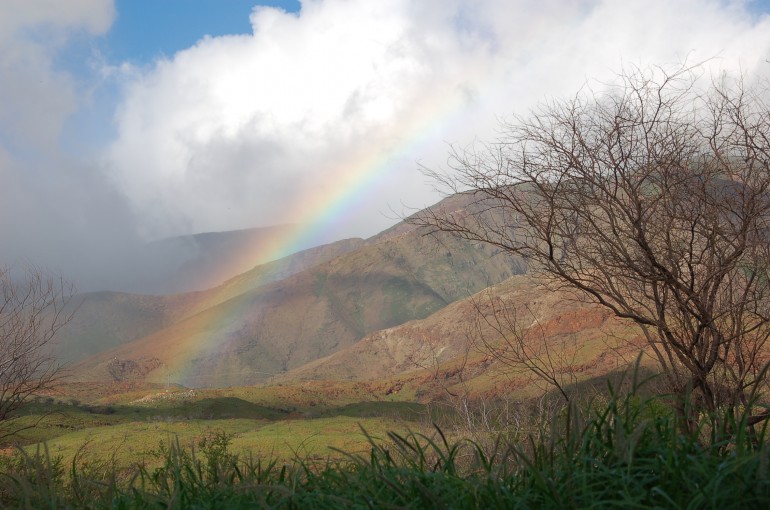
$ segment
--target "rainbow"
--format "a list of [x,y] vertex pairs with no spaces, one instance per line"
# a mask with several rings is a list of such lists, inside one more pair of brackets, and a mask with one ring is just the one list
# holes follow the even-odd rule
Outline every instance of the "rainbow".
[[[327,193],[309,192],[301,193],[287,206],[306,221],[279,230],[267,240],[263,240],[243,254],[252,267],[290,255],[303,246],[316,245],[315,241],[328,237],[336,220],[348,214],[388,177],[388,172],[398,161],[415,161],[428,145],[434,142],[444,128],[460,121],[466,105],[458,93],[448,100],[437,98],[412,112],[407,123],[408,129],[403,130],[403,123],[398,124],[402,131],[390,133],[398,142],[388,150],[362,149],[329,171],[329,181],[333,186],[333,191]],[[227,285],[222,285],[208,292],[210,296],[203,308],[215,306],[216,314],[204,313],[187,320],[190,324],[188,332],[196,339],[180,338],[166,353],[166,365],[155,376],[156,382],[167,381],[193,386],[205,386],[207,377],[222,375],[219,371],[214,374],[194,373],[194,360],[216,352],[221,348],[217,343],[232,327],[234,317],[247,313],[237,301],[229,299],[240,292],[244,292],[254,285],[253,280],[234,293],[238,277],[234,277]],[[226,369],[253,373],[248,367]],[[244,268],[244,260],[240,258],[232,263]]]

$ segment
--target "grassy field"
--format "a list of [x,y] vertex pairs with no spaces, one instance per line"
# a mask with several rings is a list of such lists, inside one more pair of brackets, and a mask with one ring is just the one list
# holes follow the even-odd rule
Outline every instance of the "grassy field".
[[[426,426],[423,405],[392,400],[371,401],[359,400],[365,396],[353,390],[307,387],[239,388],[210,390],[158,389],[102,396],[92,392],[92,399],[84,401],[71,397],[41,398],[26,407],[21,416],[5,426],[25,429],[5,440],[5,447],[20,443],[31,454],[45,442],[48,453],[69,465],[76,456],[94,461],[107,459],[121,469],[156,457],[157,452],[175,443],[191,448],[206,438],[221,435],[227,436],[232,451],[242,456],[251,455],[285,462],[296,457],[319,459],[341,456],[336,450],[359,452],[368,448],[368,440],[361,430],[365,429],[376,437],[385,437],[390,430],[416,430]],[[81,388],[74,388],[81,398],[88,396]]]
[[[332,417],[307,420],[290,420],[270,421],[239,418],[203,420],[129,421],[108,426],[93,426],[66,433],[47,440],[47,447],[50,454],[61,458],[66,465],[70,465],[75,455],[92,460],[114,459],[117,466],[123,468],[138,462],[145,462],[155,457],[157,452],[178,441],[183,447],[192,448],[206,438],[221,434],[229,436],[232,452],[244,457],[250,455],[286,462],[298,456],[316,459],[340,456],[331,448],[360,453],[368,448],[368,442],[362,431],[362,427],[377,437],[386,437],[387,431],[407,428],[403,422],[381,418]],[[39,444],[26,446],[27,452],[34,452]]]
[[[530,424],[530,433],[512,442],[509,436],[497,435],[497,441],[484,443],[461,438],[450,438],[438,429],[428,430],[416,421],[403,420],[419,411],[414,405],[396,402],[364,402],[327,407],[313,417],[301,417],[301,405],[291,417],[179,418],[179,409],[165,400],[167,415],[152,398],[131,406],[118,405],[102,424],[87,418],[82,404],[69,414],[60,409],[60,419],[77,428],[50,438],[45,448],[33,445],[0,457],[0,505],[7,508],[590,508],[767,508],[770,504],[770,454],[765,427],[748,434],[739,421],[729,421],[730,434],[714,436],[716,421],[707,416],[692,434],[682,434],[664,401],[632,394],[558,408],[553,414]],[[235,410],[240,401],[229,395],[219,407],[210,405],[215,396],[203,394],[192,402],[211,412],[285,412],[253,403]]]

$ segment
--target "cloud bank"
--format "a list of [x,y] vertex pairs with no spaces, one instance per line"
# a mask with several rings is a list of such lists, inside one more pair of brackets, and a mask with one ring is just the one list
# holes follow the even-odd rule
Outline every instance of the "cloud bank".
[[86,288],[120,285],[112,262],[118,254],[127,253],[137,245],[135,219],[128,197],[116,187],[95,158],[74,154],[63,141],[71,118],[87,107],[95,84],[63,66],[59,59],[63,48],[79,41],[89,41],[108,31],[114,18],[114,6],[110,0],[74,0],[63,3],[56,0],[8,0],[0,3],[0,264],[11,265],[31,263],[43,265],[80,283]]
[[[183,230],[204,231],[282,222],[306,222],[323,215],[329,202],[306,208],[314,193],[332,193],[335,187],[349,187],[349,193],[366,193],[365,207],[342,208],[333,220],[342,231],[370,235],[392,221],[380,212],[402,203],[420,207],[436,199],[416,169],[418,161],[433,167],[446,159],[447,143],[465,144],[494,136],[499,117],[523,110],[545,95],[571,94],[587,80],[605,78],[623,64],[672,63],[716,57],[711,66],[751,73],[770,53],[770,20],[751,14],[746,3],[691,0],[679,2],[654,1],[596,2],[461,0],[361,2],[329,0],[304,2],[299,16],[268,8],[255,8],[251,16],[253,35],[208,38],[128,81],[116,119],[119,137],[109,149],[109,166],[134,205],[145,233],[156,237]],[[371,179],[377,180],[376,190],[356,188]]]
[[[284,223],[309,223],[331,236],[372,235],[394,221],[390,210],[429,205],[439,199],[417,169],[420,164],[436,168],[445,163],[449,144],[463,145],[497,138],[499,118],[526,111],[539,99],[573,94],[587,82],[598,88],[624,65],[672,64],[707,60],[704,70],[768,74],[770,53],[770,18],[752,2],[704,0],[552,1],[468,0],[304,1],[298,15],[256,6],[251,15],[252,34],[202,38],[196,45],[142,68],[107,62],[100,75],[109,74],[119,87],[109,126],[115,136],[90,158],[62,156],[62,129],[88,98],[88,85],[79,87],[76,72],[53,66],[57,49],[73,37],[94,37],[108,30],[115,11],[109,1],[85,0],[47,5],[16,0],[0,8],[0,76],[11,82],[0,87],[0,176],[3,184],[0,227],[19,253],[49,253],[61,259],[70,244],[73,258],[83,245],[97,258],[110,251],[95,245],[119,246],[124,253],[138,239]],[[29,202],[46,204],[30,211]]]

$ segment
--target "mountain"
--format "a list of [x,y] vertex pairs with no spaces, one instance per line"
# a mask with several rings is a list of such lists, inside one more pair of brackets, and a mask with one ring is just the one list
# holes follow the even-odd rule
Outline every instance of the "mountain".
[[517,275],[467,298],[457,301],[426,317],[369,334],[351,346],[280,375],[271,381],[275,384],[289,384],[312,380],[387,381],[393,392],[413,390],[418,398],[429,400],[447,391],[456,394],[472,389],[477,394],[525,394],[529,389],[532,394],[542,394],[543,381],[533,379],[531,371],[514,370],[502,357],[504,352],[511,352],[505,341],[515,341],[514,330],[520,333],[527,352],[536,363],[549,366],[569,384],[604,375],[626,366],[634,360],[644,342],[633,327],[612,317],[610,313],[597,305],[576,299],[574,294],[545,288],[528,275]]
[[282,279],[329,260],[363,245],[363,239],[348,239],[308,249],[256,267],[206,291],[185,293],[162,296],[109,292],[95,292],[74,296],[70,303],[71,309],[74,313],[72,321],[58,332],[53,354],[64,361],[69,362],[82,359],[144,337],[172,324],[261,285]]
[[[283,263],[283,272],[270,265],[260,266],[208,291],[172,296],[166,310],[174,310],[153,322],[161,327],[140,338],[133,338],[84,360],[73,368],[81,377],[91,380],[110,378],[110,369],[120,362],[137,369],[144,380],[162,382],[168,380],[190,386],[215,386],[256,383],[351,346],[370,333],[426,317],[455,301],[524,271],[522,261],[482,244],[459,239],[446,234],[430,235],[429,230],[402,223],[364,242],[351,242],[346,246],[349,250],[310,267],[308,262]],[[439,204],[460,211],[467,206],[467,197],[455,196]]]
[[171,323],[174,313],[169,309],[173,301],[163,296],[150,296],[113,292],[95,292],[74,296],[70,301],[68,311],[73,313],[72,320],[60,330],[52,343],[53,355],[64,362],[71,362],[142,337],[160,329]]
[[[121,261],[124,266],[115,269],[131,278],[116,278],[118,287],[113,289],[133,293],[161,295],[205,290],[218,285],[257,266],[278,258],[307,250],[321,244],[329,244],[333,239],[310,239],[302,236],[303,228],[299,225],[286,224],[273,226],[220,232],[211,232],[167,238],[152,242],[139,248],[130,258],[130,262]],[[291,246],[288,254],[284,247]]]

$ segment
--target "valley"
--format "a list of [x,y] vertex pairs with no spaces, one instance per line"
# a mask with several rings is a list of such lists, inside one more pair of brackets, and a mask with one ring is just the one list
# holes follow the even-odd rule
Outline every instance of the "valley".
[[[625,341],[633,331],[597,307],[545,288],[528,275],[524,261],[495,251],[489,247],[402,222],[368,240],[350,239],[315,247],[255,267],[206,290],[165,295],[98,292],[74,296],[75,315],[55,340],[55,352],[68,362],[66,377],[54,392],[36,396],[13,425],[23,430],[13,437],[30,448],[39,440],[68,463],[85,448],[94,457],[104,456],[118,442],[121,462],[130,463],[147,457],[160,440],[193,443],[211,432],[227,434],[238,451],[287,459],[299,450],[321,457],[366,447],[369,441],[360,429],[375,435],[391,430],[430,430],[433,422],[442,422],[450,431],[453,401],[507,401],[521,406],[554,388],[495,354],[506,350],[505,332],[486,321],[502,302],[510,310],[526,310],[526,343],[559,355],[563,364],[555,368],[566,388],[601,378],[632,363],[637,352]],[[464,195],[456,195],[433,207],[465,214],[472,205]]]

